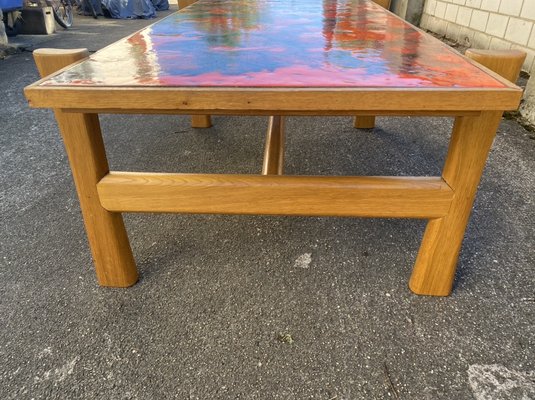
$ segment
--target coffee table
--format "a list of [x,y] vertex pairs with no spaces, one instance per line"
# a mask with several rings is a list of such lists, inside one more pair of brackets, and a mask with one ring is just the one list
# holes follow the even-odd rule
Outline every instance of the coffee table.
[[[499,76],[460,55],[437,40],[367,0],[202,0],[24,89],[31,106],[54,109],[72,169],[99,282],[102,286],[127,287],[138,281],[137,270],[122,219],[121,212],[158,212],[420,218],[429,220],[408,286],[417,294],[444,296],[451,292],[458,256],[480,178],[503,111],[518,108],[522,90]],[[340,176],[284,176],[284,117],[290,115],[389,115],[454,116],[455,122],[443,173],[440,177]],[[219,115],[270,115],[263,169],[259,175],[110,172],[99,126],[100,113]]]

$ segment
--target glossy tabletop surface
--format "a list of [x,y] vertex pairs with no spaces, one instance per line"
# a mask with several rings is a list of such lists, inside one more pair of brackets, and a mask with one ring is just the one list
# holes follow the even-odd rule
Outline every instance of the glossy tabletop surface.
[[502,83],[469,62],[436,39],[420,31],[368,0],[201,0],[196,3],[92,55],[89,59],[42,83],[46,86],[135,87],[269,87],[313,87],[352,88],[356,87],[389,88],[505,88]]

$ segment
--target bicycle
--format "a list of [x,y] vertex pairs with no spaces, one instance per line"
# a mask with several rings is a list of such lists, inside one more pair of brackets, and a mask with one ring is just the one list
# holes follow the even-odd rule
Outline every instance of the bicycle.
[[73,22],[73,5],[72,0],[46,0],[46,4],[52,8],[54,18],[58,24],[62,27],[66,29],[72,26]]

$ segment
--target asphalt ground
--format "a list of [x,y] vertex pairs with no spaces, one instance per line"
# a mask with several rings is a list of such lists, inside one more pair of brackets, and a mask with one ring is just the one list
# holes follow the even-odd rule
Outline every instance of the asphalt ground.
[[[0,399],[521,399],[535,399],[535,135],[511,120],[503,120],[485,171],[461,253],[454,291],[449,298],[416,297],[406,286],[426,223],[418,220],[125,214],[125,220],[140,273],[140,283],[129,289],[102,288],[97,285],[68,163],[51,110],[29,109],[21,89],[39,78],[29,51],[37,47],[85,48],[96,50],[153,21],[133,20],[123,21],[77,17],[74,29],[47,36],[18,36],[17,43],[26,50],[0,62]],[[378,118],[376,130],[354,130],[351,118],[288,118],[287,174],[383,175],[439,175],[453,124],[450,118]],[[214,117],[214,127],[206,130],[192,129],[186,116],[103,116],[101,121],[112,170],[256,173],[260,171],[267,117]]]

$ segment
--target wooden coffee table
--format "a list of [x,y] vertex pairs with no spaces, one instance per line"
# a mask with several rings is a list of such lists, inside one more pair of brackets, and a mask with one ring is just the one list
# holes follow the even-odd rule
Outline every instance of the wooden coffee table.
[[[501,77],[477,65],[430,36],[369,1],[317,0],[202,0],[24,89],[31,107],[53,108],[63,137],[77,189],[99,283],[104,286],[127,287],[137,282],[137,271],[121,215],[122,212],[158,212],[420,218],[429,220],[409,284],[415,294],[448,295],[452,287],[458,256],[477,187],[503,111],[517,109],[522,91]],[[455,122],[445,165],[441,177],[329,176],[288,176],[283,174],[284,117],[288,115],[389,115],[454,116]],[[270,115],[264,163],[261,175],[109,172],[99,124],[99,113],[216,115]]]

